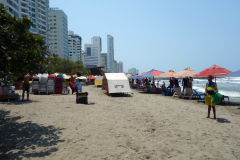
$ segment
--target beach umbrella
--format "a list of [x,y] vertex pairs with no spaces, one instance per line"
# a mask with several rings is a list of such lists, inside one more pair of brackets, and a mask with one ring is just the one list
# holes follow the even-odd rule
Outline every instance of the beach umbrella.
[[127,78],[133,76],[131,74],[127,74],[126,76]]
[[90,79],[92,80],[97,78],[96,77],[92,75],[86,77]]
[[160,74],[159,76],[171,77],[175,77],[173,75],[177,72],[172,71],[174,70],[168,70],[170,71]]
[[163,72],[164,74],[164,72],[152,69],[152,70],[142,73],[136,76],[133,77],[140,78],[153,78],[155,76],[160,76]]
[[240,70],[237,71],[232,73],[231,73],[225,76],[232,77],[240,77]]
[[199,74],[198,73],[188,67],[188,68],[185,69],[181,71],[174,74],[173,73],[173,77],[187,77],[185,76],[191,77],[195,75],[195,74]]
[[222,76],[226,76],[228,74],[232,73],[232,72],[226,69],[221,67],[214,64],[214,65],[202,71],[197,74],[196,74],[193,76],[200,77],[207,77],[208,75],[212,75],[213,77]]

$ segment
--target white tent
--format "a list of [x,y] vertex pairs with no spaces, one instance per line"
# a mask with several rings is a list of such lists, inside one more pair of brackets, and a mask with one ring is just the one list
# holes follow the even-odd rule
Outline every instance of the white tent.
[[130,92],[130,88],[128,79],[127,78],[124,73],[105,73],[104,77],[103,75],[102,85],[102,89],[106,89],[104,88],[107,87],[109,91],[109,93],[115,93]]

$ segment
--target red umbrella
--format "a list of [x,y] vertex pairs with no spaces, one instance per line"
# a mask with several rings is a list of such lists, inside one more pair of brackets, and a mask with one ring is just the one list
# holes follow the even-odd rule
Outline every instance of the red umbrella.
[[226,76],[228,74],[232,73],[232,72],[226,69],[221,67],[214,64],[214,65],[204,70],[199,73],[194,75],[194,76],[199,77],[207,77],[208,75],[212,75],[213,77],[220,76]]

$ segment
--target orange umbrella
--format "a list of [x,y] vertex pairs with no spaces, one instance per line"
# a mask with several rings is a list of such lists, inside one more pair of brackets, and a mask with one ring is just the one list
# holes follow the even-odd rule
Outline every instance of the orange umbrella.
[[168,70],[170,71],[160,74],[159,76],[172,77],[173,77],[173,74],[177,73],[172,70]]
[[196,74],[198,74],[198,73],[188,67],[188,68],[185,69],[177,73],[173,74],[173,77],[183,77],[187,76],[191,77]]
[[87,78],[92,79],[96,79],[96,77],[92,75],[88,76],[87,77]]

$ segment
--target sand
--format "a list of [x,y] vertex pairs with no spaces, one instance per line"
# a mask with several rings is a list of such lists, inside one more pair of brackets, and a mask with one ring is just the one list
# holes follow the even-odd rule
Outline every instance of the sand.
[[163,96],[160,94],[149,94],[132,90],[132,93],[121,97],[110,97],[106,95],[106,91],[100,89],[93,86],[83,86],[83,92],[89,92],[88,99],[89,105],[80,104],[76,104],[76,95],[30,95],[31,102],[0,102],[0,130],[1,134],[0,145],[0,159],[27,159],[86,160],[92,160],[107,159],[111,160],[124,159],[151,159],[155,160],[162,159],[240,159],[240,108],[239,103],[235,103],[216,106],[217,116],[217,120],[205,118],[207,115],[207,106],[194,100],[180,99]]

